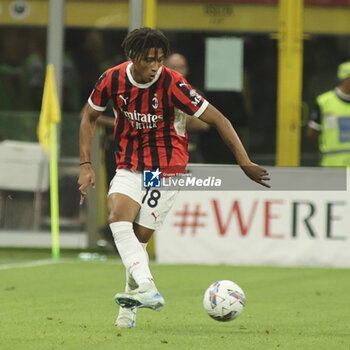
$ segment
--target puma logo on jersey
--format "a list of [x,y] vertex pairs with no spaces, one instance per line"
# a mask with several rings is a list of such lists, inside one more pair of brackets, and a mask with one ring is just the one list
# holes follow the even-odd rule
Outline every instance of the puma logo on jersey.
[[179,86],[179,87],[186,86],[189,84],[182,82],[184,83],[180,83]]
[[118,96],[123,100],[125,105],[127,104],[128,97],[125,98],[121,95]]
[[151,214],[154,218],[156,222],[156,219],[157,221],[158,215],[157,217],[153,211]]

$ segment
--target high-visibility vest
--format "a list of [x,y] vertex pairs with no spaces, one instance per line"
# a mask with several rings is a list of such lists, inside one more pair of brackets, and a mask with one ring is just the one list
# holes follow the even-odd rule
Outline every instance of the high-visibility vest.
[[350,102],[346,102],[338,97],[334,90],[322,94],[317,97],[317,102],[320,108],[321,118],[321,134],[319,140],[319,145],[322,155],[321,166],[350,166]]

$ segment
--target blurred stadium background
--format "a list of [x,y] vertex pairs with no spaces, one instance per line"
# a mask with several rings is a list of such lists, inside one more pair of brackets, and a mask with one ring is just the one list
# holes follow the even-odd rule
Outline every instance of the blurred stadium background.
[[[113,250],[106,233],[106,176],[104,146],[108,141],[108,132],[100,127],[94,147],[93,159],[99,179],[97,190],[90,191],[86,205],[80,207],[77,186],[79,155],[78,134],[79,114],[100,74],[108,67],[121,59],[120,45],[128,30],[143,25],[153,26],[162,30],[169,39],[172,52],[179,52],[187,58],[190,70],[188,77],[189,82],[204,93],[207,99],[226,115],[237,129],[253,161],[269,167],[272,172],[280,166],[309,167],[318,167],[318,152],[305,137],[307,121],[316,96],[336,85],[336,71],[338,64],[350,59],[350,0],[186,0],[129,0],[2,0],[0,7],[0,247],[50,248],[50,200],[47,158],[37,144],[36,130],[39,116],[46,63],[53,63],[55,67],[58,93],[61,102],[62,120],[58,127],[59,161],[59,219],[61,248],[92,250]],[[187,235],[187,240],[203,233],[223,237],[226,232],[244,239],[248,235],[276,239],[285,238],[286,247],[278,247],[282,252],[288,250],[288,244],[298,238],[302,240],[302,265],[331,266],[337,254],[345,257],[334,266],[350,266],[344,252],[349,247],[348,224],[349,193],[324,194],[305,193],[296,197],[275,192],[268,197],[255,198],[251,190],[244,208],[245,193],[219,195],[213,199],[203,198],[209,204],[205,214],[188,197],[180,198],[175,218],[186,204],[192,205],[191,221],[187,222],[184,213],[180,223],[167,222],[162,236],[169,231],[174,235],[174,242]],[[234,48],[238,63],[232,68],[242,78],[238,87],[211,87],[206,69],[212,56],[208,39],[239,39],[241,50]],[[215,131],[211,130],[199,138],[198,147],[206,164],[232,164],[232,156]],[[322,261],[310,253],[316,249],[310,242],[319,240],[320,245],[335,243],[331,256]],[[283,254],[270,261],[256,259],[257,264],[276,264],[283,259]],[[237,264],[255,262],[241,258],[230,262]],[[200,221],[201,216],[210,216],[210,224]],[[263,245],[265,254],[275,247]]]

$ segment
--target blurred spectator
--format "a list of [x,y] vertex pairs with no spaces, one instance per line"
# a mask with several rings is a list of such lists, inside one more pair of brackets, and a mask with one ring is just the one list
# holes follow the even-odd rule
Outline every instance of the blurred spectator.
[[[199,148],[199,141],[201,137],[203,132],[208,131],[211,127],[206,123],[202,122],[201,120],[197,118],[192,116],[186,115],[186,127],[188,135],[188,142],[189,162],[196,163],[204,163],[204,158]],[[173,53],[167,58],[165,62],[165,66],[178,72],[186,78],[189,72],[189,69],[186,58],[182,55],[178,53]],[[198,93],[204,97],[204,94],[192,85],[192,86]]]
[[[29,34],[28,42],[29,48],[29,54],[22,63],[21,70],[21,89],[22,109],[27,110],[40,110],[46,71],[46,30],[39,28],[31,28]],[[74,62],[66,52],[63,57],[63,68],[62,91],[63,95],[62,106],[62,111],[78,111],[80,106],[79,101],[79,94],[78,77]]]
[[350,61],[339,65],[337,76],[340,83],[335,89],[324,93],[318,96],[316,100],[316,105],[311,115],[307,131],[307,136],[317,144],[321,153],[321,166],[350,166]]
[[19,106],[17,102],[19,91],[18,68],[23,57],[24,39],[20,31],[16,28],[7,28],[2,30],[0,49],[0,110],[7,110],[7,111],[19,109]]
[[93,29],[87,32],[84,39],[83,39],[81,48],[79,51],[78,63],[79,71],[79,75],[81,94],[81,98],[82,104],[85,104],[98,78],[104,70],[102,69],[105,59],[105,48],[104,41],[102,33],[99,30]]

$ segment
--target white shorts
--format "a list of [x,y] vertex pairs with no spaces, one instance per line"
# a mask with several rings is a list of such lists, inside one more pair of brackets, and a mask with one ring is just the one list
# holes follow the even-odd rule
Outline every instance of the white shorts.
[[139,212],[134,221],[136,223],[147,228],[156,230],[161,226],[164,221],[166,216],[172,207],[179,191],[177,190],[168,190],[160,188],[143,188],[143,175],[141,172],[126,170],[128,169],[117,169],[116,173],[110,183],[108,194],[119,193],[126,195],[141,205],[141,207]]

